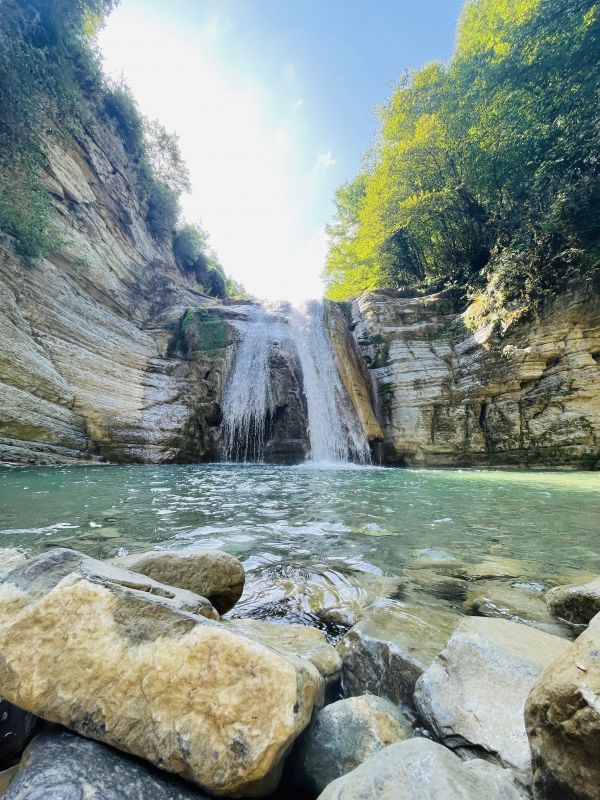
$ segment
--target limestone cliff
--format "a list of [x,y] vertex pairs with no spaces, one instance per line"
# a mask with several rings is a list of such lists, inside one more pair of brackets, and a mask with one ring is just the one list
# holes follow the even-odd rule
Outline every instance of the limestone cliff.
[[409,299],[384,291],[364,294],[352,302],[352,328],[377,385],[384,437],[386,462],[419,466],[504,465],[600,468],[600,306],[597,295],[574,293],[557,298],[540,316],[503,326],[499,321],[471,331],[451,292]]
[[[227,322],[227,309],[202,293],[177,267],[170,245],[158,243],[149,233],[133,182],[132,167],[120,139],[107,124],[98,123],[75,144],[63,149],[54,143],[45,145],[49,166],[43,178],[52,194],[54,222],[64,243],[61,252],[30,266],[17,255],[9,236],[0,237],[0,463],[60,463],[99,458],[120,461],[165,462],[185,458],[202,459],[213,453],[219,419],[218,401],[235,333]],[[183,345],[195,334],[197,343],[193,352]],[[173,358],[174,341],[180,351]]]

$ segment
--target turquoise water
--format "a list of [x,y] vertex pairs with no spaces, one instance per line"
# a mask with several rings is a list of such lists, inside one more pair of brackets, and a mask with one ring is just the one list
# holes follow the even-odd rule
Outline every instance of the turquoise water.
[[[600,573],[600,475],[595,473],[521,472],[466,470],[321,469],[304,467],[214,465],[39,468],[0,471],[0,547],[23,546],[36,553],[55,546],[73,547],[100,558],[161,546],[182,547],[194,542],[223,549],[245,560],[250,579],[298,579],[324,574],[329,585],[360,585],[367,592],[377,580],[389,590],[389,578],[398,578],[398,591],[429,596],[425,569],[452,576],[491,560],[493,574],[542,586],[574,578],[580,573]],[[459,604],[450,587],[436,592],[441,602]]]

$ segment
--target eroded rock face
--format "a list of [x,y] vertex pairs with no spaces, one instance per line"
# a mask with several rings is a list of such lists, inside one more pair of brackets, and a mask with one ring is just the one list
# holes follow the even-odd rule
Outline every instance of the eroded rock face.
[[202,550],[197,547],[190,547],[182,550],[154,551],[129,555],[113,560],[113,564],[146,576],[165,584],[185,589],[207,598],[219,613],[224,614],[233,607],[242,594],[245,578],[244,567],[238,559],[224,552],[213,550]]
[[551,612],[558,618],[577,624],[586,624],[600,612],[600,577],[596,579],[583,584],[577,584],[553,587],[546,595],[546,603]]
[[499,321],[473,331],[466,328],[462,305],[450,291],[419,298],[401,298],[393,292],[380,291],[363,294],[352,303],[353,332],[369,365],[379,393],[380,412],[387,461],[414,465],[495,465],[504,464],[593,467],[600,461],[600,371],[597,364],[600,351],[600,306],[597,296],[568,292],[546,308],[542,317],[503,327]]
[[525,711],[525,721],[531,747],[535,797],[541,800],[598,800],[600,796],[600,699],[600,616],[595,616],[589,627],[574,643],[546,668],[535,684],[527,700]]
[[[314,703],[322,701],[324,680],[309,661],[280,653],[215,621],[178,609],[178,593],[193,595],[100,563],[70,551],[54,551],[32,560],[10,574],[0,588],[0,683],[5,698],[19,707],[149,761],[167,771],[183,776],[216,795],[251,796],[273,790],[279,778],[283,756],[310,719]],[[168,588],[176,597],[163,596]]]
[[427,739],[416,738],[390,745],[348,774],[334,781],[319,796],[319,800],[443,800],[522,800],[523,796],[508,771],[492,766],[479,770],[462,761],[448,749]]
[[338,649],[343,658],[342,682],[345,693],[352,695],[360,695],[367,692],[386,697],[397,703],[411,703],[416,682],[447,642],[459,621],[459,616],[436,608],[387,601],[368,610],[362,620],[352,628],[338,644]]
[[60,728],[54,728],[37,735],[27,748],[17,774],[12,780],[7,792],[2,796],[6,800],[81,800],[86,797],[95,800],[208,800],[208,796],[191,785],[154,768],[148,763],[119,752],[101,743],[81,737]]
[[518,771],[523,781],[529,781],[530,757],[523,716],[525,701],[538,676],[548,664],[567,650],[570,644],[562,639],[521,624],[504,620],[471,617],[463,618],[448,644],[417,682],[414,697],[416,705],[423,718],[444,744],[453,749],[465,748],[469,751],[484,751],[501,765]]
[[411,738],[414,734],[412,727],[395,705],[386,699],[371,694],[337,701],[327,706],[316,714],[294,749],[288,765],[294,785],[314,795],[319,794],[331,782],[354,769],[388,745]]

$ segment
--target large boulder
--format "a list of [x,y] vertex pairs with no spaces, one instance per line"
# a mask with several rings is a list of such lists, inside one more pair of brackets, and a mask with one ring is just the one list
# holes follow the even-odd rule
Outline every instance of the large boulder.
[[4,699],[0,699],[0,771],[18,760],[34,730],[37,722],[37,717],[13,705]]
[[367,692],[386,697],[397,703],[412,703],[412,697],[416,681],[447,642],[459,621],[458,615],[435,608],[391,601],[386,601],[371,608],[360,622],[354,626],[338,644],[338,649],[343,658],[342,681],[345,694],[360,695]]
[[551,612],[558,618],[577,624],[587,624],[594,616],[600,612],[600,577],[586,583],[558,586],[551,589],[546,595],[546,603]]
[[181,550],[161,550],[129,555],[113,560],[113,563],[134,572],[142,574],[162,583],[188,590],[209,599],[219,613],[224,614],[234,606],[243,592],[245,577],[244,567],[240,561],[232,555],[216,550],[202,550],[195,546]]
[[148,763],[119,752],[105,745],[92,740],[83,738],[60,728],[52,728],[36,736],[26,750],[18,770],[2,800],[92,800],[209,800],[203,792],[175,777],[158,770]]
[[546,668],[535,684],[528,698],[525,710],[525,722],[531,746],[535,797],[546,800],[600,800],[600,614],[590,622],[589,627],[574,643]]
[[342,663],[341,658],[336,648],[329,644],[323,632],[310,626],[295,624],[279,624],[266,622],[258,620],[227,620],[222,623],[230,630],[251,637],[265,645],[285,654],[291,654],[306,659],[314,665],[325,680],[327,685],[334,683],[340,676]]
[[111,567],[107,578],[105,565],[68,550],[58,550],[37,557],[9,575],[0,588],[0,685],[5,698],[24,709],[145,759],[166,770],[181,775],[217,795],[245,796],[273,790],[279,778],[283,757],[299,733],[308,725],[315,702],[321,702],[325,682],[312,663],[274,650],[215,621],[178,609],[171,598],[159,594],[169,588],[150,580],[144,591],[138,575]]
[[390,745],[378,753],[351,772],[331,783],[319,796],[319,800],[522,800],[523,796],[509,771],[490,765],[483,769],[477,769],[469,762],[463,762],[449,750],[425,738],[416,738]]
[[365,695],[341,700],[328,705],[316,714],[307,729],[300,738],[290,758],[288,771],[293,777],[293,785],[313,795],[320,793],[332,781],[354,769],[373,755],[392,743],[410,738],[415,735],[411,725],[396,706],[388,700],[372,695]]
[[525,783],[530,780],[530,757],[523,716],[526,697],[542,670],[569,647],[570,642],[521,624],[499,619],[469,617],[463,619],[446,647],[417,682],[414,699],[420,713],[442,742],[452,749],[483,750],[503,766],[517,770]]

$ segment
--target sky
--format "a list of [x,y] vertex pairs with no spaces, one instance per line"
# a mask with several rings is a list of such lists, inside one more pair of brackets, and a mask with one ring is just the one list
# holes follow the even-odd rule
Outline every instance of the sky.
[[323,295],[322,274],[327,247],[325,227],[332,219],[334,190],[360,170],[361,157],[373,141],[376,128],[376,109],[390,94],[393,84],[405,69],[451,57],[457,20],[464,0],[168,0],[122,0],[99,35],[106,71],[129,84],[144,115],[160,120],[169,131],[178,133],[183,156],[190,169],[193,191],[182,199],[185,220],[202,224],[226,272],[259,299],[299,301]]

